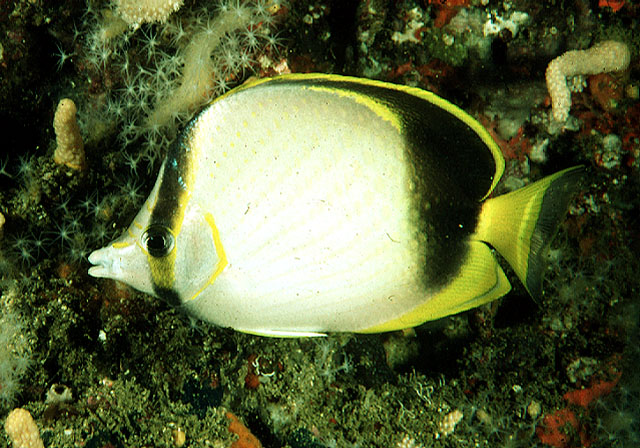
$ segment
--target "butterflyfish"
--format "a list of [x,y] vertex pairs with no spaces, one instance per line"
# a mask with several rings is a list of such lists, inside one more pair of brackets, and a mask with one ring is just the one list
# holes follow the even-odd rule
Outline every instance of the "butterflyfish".
[[429,91],[377,81],[326,74],[293,74],[247,82],[213,101],[194,118],[167,151],[153,190],[126,232],[111,244],[90,254],[90,275],[118,280],[185,309],[190,315],[220,326],[266,336],[314,336],[332,332],[382,332],[408,328],[482,305],[505,295],[512,288],[493,251],[497,251],[507,262],[533,298],[541,295],[546,249],[582,179],[582,167],[568,168],[505,195],[491,195],[505,170],[505,161],[491,135],[468,113]]

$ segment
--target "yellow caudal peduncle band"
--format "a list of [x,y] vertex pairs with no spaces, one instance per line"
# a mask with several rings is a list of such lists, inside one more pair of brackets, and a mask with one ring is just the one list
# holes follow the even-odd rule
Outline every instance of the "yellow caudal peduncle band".
[[192,300],[199,296],[209,285],[212,285],[228,264],[228,261],[220,237],[217,227],[211,213],[205,213],[204,218],[211,228],[212,232],[212,236],[217,255],[219,260],[214,271],[205,285],[192,296],[190,300]]

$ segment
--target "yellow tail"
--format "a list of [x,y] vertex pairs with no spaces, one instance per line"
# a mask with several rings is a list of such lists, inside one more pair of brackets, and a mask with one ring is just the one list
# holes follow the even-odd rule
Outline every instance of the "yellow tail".
[[564,170],[544,178],[530,185],[507,194],[486,200],[483,205],[474,239],[486,242],[494,247],[509,263],[533,298],[537,299],[541,296],[542,278],[544,272],[546,251],[567,209],[569,202],[577,190],[583,175],[583,167],[578,166]]

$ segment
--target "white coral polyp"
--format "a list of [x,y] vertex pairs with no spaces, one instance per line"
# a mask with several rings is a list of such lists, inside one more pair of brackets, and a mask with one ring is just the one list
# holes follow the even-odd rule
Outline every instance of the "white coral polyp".
[[123,20],[133,27],[138,27],[141,23],[160,22],[165,22],[171,13],[178,10],[183,5],[183,0],[114,0],[118,11]]

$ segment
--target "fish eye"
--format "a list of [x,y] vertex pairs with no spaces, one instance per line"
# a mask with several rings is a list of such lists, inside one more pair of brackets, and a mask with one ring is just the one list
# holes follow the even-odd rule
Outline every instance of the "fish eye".
[[143,246],[152,257],[163,257],[170,253],[174,245],[174,238],[169,229],[163,226],[156,225],[148,228],[143,234],[141,239]]

